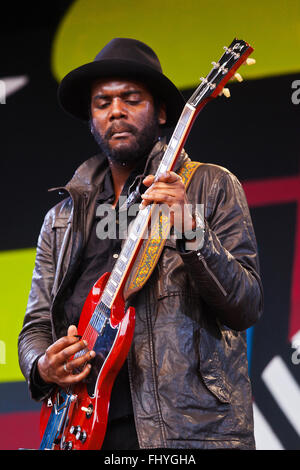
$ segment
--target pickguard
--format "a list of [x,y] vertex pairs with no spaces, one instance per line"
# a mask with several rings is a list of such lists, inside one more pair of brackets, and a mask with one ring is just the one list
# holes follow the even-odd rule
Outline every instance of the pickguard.
[[92,367],[91,371],[85,381],[86,383],[88,395],[92,398],[95,396],[95,390],[98,378],[104,363],[107,358],[111,352],[116,337],[118,332],[118,325],[116,328],[112,328],[110,322],[107,322],[105,327],[101,335],[99,335],[93,348],[96,354],[95,358],[91,362]]

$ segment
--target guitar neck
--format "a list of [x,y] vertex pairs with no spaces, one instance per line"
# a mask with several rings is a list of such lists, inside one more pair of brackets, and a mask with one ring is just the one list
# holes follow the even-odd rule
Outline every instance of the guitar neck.
[[[218,96],[227,82],[233,75],[241,64],[244,62],[254,49],[242,40],[234,39],[229,47],[224,47],[225,51],[217,63],[213,62],[214,66],[207,76],[201,79],[201,83],[195,91],[184,107],[178,122],[175,128],[159,166],[155,175],[155,182],[165,171],[172,171],[178,158],[192,126],[198,114],[211,99]],[[149,226],[149,224],[155,204],[151,204],[139,211],[135,219],[115,265],[112,271],[100,300],[101,308],[96,308],[91,320],[97,327],[101,327],[98,323],[98,318],[102,317],[99,312],[104,310],[104,314],[109,318],[111,308],[117,296],[123,292],[124,286]]]
[[[133,223],[123,247],[104,290],[101,301],[108,309],[110,309],[116,297],[123,288],[138,253],[148,227],[155,204],[151,204],[139,211]],[[180,118],[174,131],[155,175],[155,181],[165,172],[173,169],[187,137],[191,126],[195,118],[196,109],[187,103],[183,110]]]

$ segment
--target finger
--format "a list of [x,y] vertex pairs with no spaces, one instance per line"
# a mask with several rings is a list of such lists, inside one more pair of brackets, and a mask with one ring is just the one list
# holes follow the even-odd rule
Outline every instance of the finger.
[[183,184],[181,180],[176,180],[176,185],[175,182],[173,183],[162,181],[155,182],[140,196],[148,195],[156,192],[157,191],[163,191],[167,194],[174,196],[178,195],[178,198],[183,198],[185,193],[185,189]]
[[155,177],[154,175],[149,175],[145,177],[143,181],[143,184],[146,186],[151,186],[149,185],[153,184]]
[[88,363],[80,373],[76,374],[70,374],[65,377],[61,383],[65,384],[63,385],[68,385],[77,383],[81,381],[85,378],[87,377],[90,372],[91,368],[91,364]]
[[169,183],[161,182],[157,182],[159,183],[155,183],[142,194],[142,196],[145,195],[155,194],[157,192],[163,192],[170,195],[176,197],[177,195],[178,199],[182,199],[184,196],[184,187],[178,186],[180,185],[174,185]]
[[142,201],[139,207],[141,209],[145,208],[146,206],[150,204],[155,203],[163,205],[167,205],[169,207],[176,205],[177,199],[176,200],[176,195],[170,195],[163,193],[158,193],[158,192],[154,194],[145,195],[142,197]]
[[76,338],[80,339],[83,337],[80,335],[78,335],[78,331],[76,326],[74,325],[70,325],[68,329],[67,335],[70,336],[74,336]]
[[67,336],[76,336],[77,334],[77,327],[74,325],[70,325],[67,332]]
[[162,175],[161,174],[157,180],[158,181],[172,183],[178,182],[178,181],[182,180],[180,176],[176,173],[171,171],[166,171]]
[[171,191],[176,191],[176,194],[179,190],[182,194],[185,190],[185,188],[181,178],[179,178],[172,182],[166,181],[161,181],[161,180],[153,182],[153,184],[149,187],[147,189],[143,194],[146,194],[152,191],[157,190],[165,190],[166,192]]
[[[156,179],[156,182],[159,181],[163,182],[174,183],[182,180],[181,176],[174,172],[170,171],[167,171],[163,173]],[[153,175],[149,175],[143,179],[143,184],[146,186],[150,186],[153,184],[156,177]]]
[[69,367],[69,362],[66,361],[61,367],[62,371],[61,369],[61,373],[60,375],[70,374],[72,373],[72,369],[73,368]]
[[68,346],[64,348],[64,349],[57,353],[56,358],[58,364],[61,363],[61,364],[65,362],[70,360],[74,355],[80,351],[85,349],[87,346],[87,342],[84,340],[78,341],[78,339],[75,343]]
[[78,337],[71,335],[73,336],[65,336],[59,339],[54,343],[50,346],[48,347],[46,352],[48,355],[51,354],[56,354],[58,353],[67,347],[75,343],[79,343],[79,338],[76,338]]
[[152,193],[148,195],[144,195],[143,197],[143,201],[145,201],[147,203],[155,202],[158,203],[170,205],[174,204],[174,203],[176,200],[176,195],[173,195],[167,194],[163,192],[155,192],[157,193]]
[[64,366],[64,370],[66,370],[67,369],[71,374],[73,370],[80,367],[87,362],[91,361],[95,356],[96,355],[95,351],[87,351],[85,354],[77,358],[71,360],[66,363],[67,364],[66,369]]

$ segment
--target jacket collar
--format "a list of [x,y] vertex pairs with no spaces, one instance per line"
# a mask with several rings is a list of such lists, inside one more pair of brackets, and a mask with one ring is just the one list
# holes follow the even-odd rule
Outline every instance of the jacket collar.
[[[106,156],[103,154],[98,154],[90,158],[80,165],[69,182],[64,187],[52,188],[48,191],[57,190],[66,190],[70,193],[73,193],[73,190],[79,193],[89,193],[95,190],[101,190],[103,185],[104,177],[109,168]],[[163,154],[167,147],[166,138],[164,137],[156,142],[147,159],[143,174],[137,175],[129,189],[129,193],[135,188],[140,188],[142,181],[147,174],[155,174],[162,158]],[[173,171],[180,169],[183,163],[188,157],[184,150],[183,150],[177,160]]]

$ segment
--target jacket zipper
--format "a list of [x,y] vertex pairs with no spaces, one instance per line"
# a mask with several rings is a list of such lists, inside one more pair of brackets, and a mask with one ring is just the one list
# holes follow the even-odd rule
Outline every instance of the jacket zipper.
[[226,291],[221,284],[215,275],[212,271],[208,266],[203,256],[199,251],[197,254],[197,255],[199,259],[200,259],[206,270],[209,274],[210,276],[218,287],[221,292],[225,297],[228,295]]
[[152,375],[154,384],[154,399],[156,403],[158,413],[159,425],[161,434],[161,438],[163,442],[163,447],[167,447],[166,437],[165,432],[159,400],[158,394],[158,390],[157,381],[155,373],[155,359],[154,355],[153,334],[152,321],[151,314],[151,310],[149,297],[149,293],[150,292],[146,291],[146,308],[145,310],[148,333],[149,347],[150,352],[151,370]]

